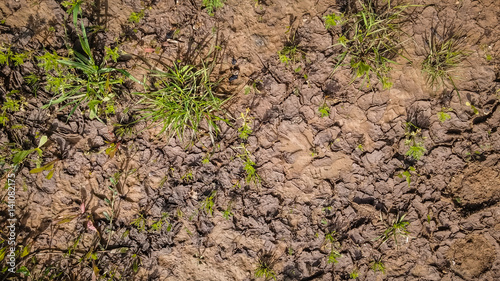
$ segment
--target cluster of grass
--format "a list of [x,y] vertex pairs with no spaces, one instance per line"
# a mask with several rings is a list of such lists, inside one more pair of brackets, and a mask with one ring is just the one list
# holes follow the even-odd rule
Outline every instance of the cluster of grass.
[[[54,52],[47,52],[41,56],[37,56],[38,65],[44,69],[45,73],[44,82],[46,91],[53,94],[53,98],[42,108],[47,108],[53,105],[62,104],[61,110],[67,106],[73,107],[69,115],[70,116],[79,108],[85,105],[89,110],[89,118],[98,118],[101,113],[111,114],[115,113],[114,104],[117,93],[117,86],[123,84],[124,80],[120,75],[141,83],[125,70],[112,67],[107,64],[107,59],[112,58],[116,61],[117,55],[115,50],[109,49],[108,53],[100,63],[96,60],[89,44],[86,29],[81,21],[81,34],[78,35],[83,54],[73,49],[68,49],[69,57],[63,57]],[[81,8],[82,0],[66,4],[70,7],[69,12],[73,14],[73,23],[76,29],[78,25],[78,16],[81,12]]]
[[362,85],[371,86],[370,77],[373,73],[386,89],[392,87],[392,83],[390,79],[389,72],[392,68],[391,64],[395,63],[394,58],[398,56],[402,56],[401,25],[406,18],[403,12],[411,5],[392,6],[389,0],[386,6],[375,6],[374,2],[367,0],[358,0],[359,9],[345,14],[331,14],[324,17],[325,21],[325,28],[330,29],[338,25],[342,27],[342,31],[338,39],[336,46],[341,46],[343,50],[341,54],[337,56],[337,63],[334,69],[334,73],[348,58],[348,64],[353,72],[353,81],[362,77]]
[[153,71],[153,77],[158,78],[154,85],[152,91],[139,94],[143,97],[140,102],[144,106],[142,119],[156,123],[164,124],[161,132],[176,133],[180,139],[184,139],[188,128],[190,134],[188,138],[192,140],[200,130],[201,125],[206,125],[213,143],[214,141],[214,136],[220,132],[217,121],[229,122],[227,120],[217,115],[225,101],[215,94],[215,89],[220,81],[212,81],[211,75],[213,70],[214,64],[208,64],[204,63],[200,66],[187,65],[181,66],[176,64],[165,71]]
[[432,89],[436,89],[450,86],[459,94],[458,90],[454,82],[455,78],[452,74],[455,69],[465,60],[470,53],[464,49],[464,36],[450,28],[445,31],[443,36],[440,36],[433,27],[430,34],[427,39],[426,45],[427,53],[426,57],[422,63],[422,70],[426,75],[426,82]]
[[255,271],[255,277],[259,278],[260,277],[264,277],[266,281],[267,280],[277,280],[276,273],[273,268],[277,261],[277,258],[270,252],[265,251],[260,253],[259,254],[258,261],[258,265]]

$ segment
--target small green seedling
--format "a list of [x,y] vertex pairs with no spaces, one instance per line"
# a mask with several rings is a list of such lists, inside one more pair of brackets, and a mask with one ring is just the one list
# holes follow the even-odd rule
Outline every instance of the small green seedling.
[[335,26],[344,24],[344,23],[346,19],[343,13],[342,13],[339,15],[333,13],[323,17],[323,19],[325,22],[325,28],[328,29],[335,27]]
[[210,16],[214,16],[214,13],[216,9],[219,9],[223,7],[226,0],[203,0],[203,7],[204,5],[207,12]]
[[245,179],[246,183],[253,183],[257,186],[259,186],[261,179],[257,172],[255,168],[256,164],[251,158],[252,156],[250,152],[246,149],[245,144],[242,143],[240,147],[237,147],[242,150],[242,153],[237,156],[244,161],[244,169],[246,173],[246,175]]
[[253,119],[253,117],[249,117],[248,115],[250,111],[251,110],[247,108],[245,113],[241,113],[241,117],[239,119],[243,120],[242,121],[242,126],[239,128],[238,129],[240,139],[245,140],[247,140],[249,135],[253,132],[253,131],[249,124]]
[[385,274],[385,269],[386,269],[382,260],[381,257],[377,259],[376,259],[371,262],[371,264],[370,268],[375,272],[381,272]]
[[214,205],[215,205],[214,201],[213,201],[215,197],[217,192],[215,190],[211,192],[211,193],[203,202],[201,206],[201,207],[208,215],[213,216]]
[[48,180],[50,180],[53,176],[55,170],[55,166],[54,166],[59,160],[57,159],[52,161],[51,161],[41,167],[35,168],[31,170],[30,169],[30,174],[34,174],[41,173],[44,171],[49,171],[49,172],[45,178]]
[[412,166],[410,166],[408,170],[405,171],[398,174],[398,177],[401,178],[405,177],[407,183],[410,188],[411,180],[411,172],[415,172],[417,170]]
[[477,108],[469,102],[466,102],[466,106],[469,106],[475,115],[479,115],[479,112]]
[[356,269],[355,269],[349,274],[349,278],[352,279],[357,279],[359,276],[359,271]]
[[409,148],[405,155],[410,157],[417,161],[421,159],[421,157],[425,154],[426,150],[423,144],[423,139],[421,136],[421,129],[410,122],[406,122],[405,135],[406,136],[405,143]]
[[[409,232],[406,228],[409,224],[410,223],[404,220],[404,219],[406,215],[407,214],[405,214],[401,216],[398,214],[396,218],[389,224],[383,223],[386,227],[386,229],[383,234],[379,236],[372,240],[375,241],[381,239],[382,239],[382,241],[381,245],[387,241],[392,237],[393,238],[397,248],[398,246],[398,237],[408,237]],[[380,214],[380,218],[383,222],[382,214]]]
[[319,112],[321,117],[323,118],[324,117],[328,117],[330,113],[330,108],[326,103],[325,101],[322,106],[319,107],[318,112]]
[[139,217],[133,221],[132,221],[131,225],[136,227],[139,232],[141,232],[145,230],[147,225],[146,220],[143,215],[144,214],[139,214]]
[[449,108],[443,107],[437,114],[438,118],[441,123],[443,123],[447,120],[451,119],[451,115],[447,113],[452,111],[454,110],[451,108]]
[[230,201],[228,205],[228,206],[223,212],[223,217],[227,220],[228,220],[234,215],[231,211],[232,208],[231,203]]
[[27,156],[36,151],[41,159],[43,152],[41,148],[47,141],[48,140],[47,136],[42,136],[40,139],[38,147],[33,149],[27,150],[22,150],[17,152],[13,157],[12,161],[14,165],[18,165],[22,163]]
[[15,99],[11,98],[12,95],[20,91],[14,90],[7,94],[4,102],[0,108],[0,122],[4,127],[10,120],[8,114],[12,114],[20,111],[23,110],[23,106],[26,105],[26,101],[25,103],[23,96],[19,99]]
[[339,251],[340,245],[341,247],[340,243],[336,238],[336,232],[334,231],[325,235],[325,242],[329,243],[330,248],[330,252],[328,256],[327,263],[338,263],[338,258],[342,257],[342,256]]

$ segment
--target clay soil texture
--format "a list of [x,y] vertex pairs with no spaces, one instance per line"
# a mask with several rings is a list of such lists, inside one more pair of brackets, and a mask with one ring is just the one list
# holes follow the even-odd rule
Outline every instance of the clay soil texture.
[[[162,0],[70,1],[48,0],[4,0],[0,2],[0,186],[0,280],[407,280],[500,280],[500,28],[500,3],[496,0],[363,1],[353,0]],[[178,93],[159,73],[192,65],[194,71],[212,70],[206,80],[192,79],[210,91],[212,99],[223,103],[202,113],[197,127],[195,118],[182,119],[178,126],[187,126],[182,140],[167,119],[146,119],[147,114],[160,112],[160,107],[147,111],[153,93]],[[371,34],[355,37],[354,20],[364,8],[378,15],[399,12],[384,36],[396,46],[375,45],[359,53],[354,52]],[[386,70],[372,68],[364,81],[363,63],[356,65],[355,57],[367,58],[376,50],[387,55]],[[190,106],[174,94],[165,116],[172,116]],[[86,72],[100,69],[98,86],[88,86]],[[75,104],[70,103],[94,91],[105,95]],[[433,85],[429,71],[436,69],[445,64]],[[76,89],[71,99],[57,100],[67,89]],[[363,33],[370,18],[358,18],[359,31]],[[429,61],[441,51],[451,60]],[[74,61],[95,64],[89,68],[76,68]]]

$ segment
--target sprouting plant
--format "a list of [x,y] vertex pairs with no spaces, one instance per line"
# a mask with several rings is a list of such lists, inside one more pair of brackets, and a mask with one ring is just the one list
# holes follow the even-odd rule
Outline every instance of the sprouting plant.
[[134,23],[139,23],[142,18],[144,18],[145,14],[145,9],[147,8],[142,8],[138,13],[132,12],[129,17],[128,20],[129,22]]
[[[103,211],[103,216],[108,220],[109,224],[109,226],[105,228],[105,232],[108,233],[108,237],[107,242],[109,244],[110,240],[111,242],[111,237],[114,231],[113,230],[113,224],[116,214],[115,206],[118,195],[117,187],[120,176],[120,173],[116,173],[111,177],[109,178],[111,185],[108,185],[108,189],[111,191],[111,195],[109,198],[105,196],[104,200],[105,204],[109,207],[108,211]],[[108,245],[106,245],[106,249],[107,247]]]
[[333,13],[323,17],[323,19],[325,22],[325,28],[328,29],[329,29],[338,25],[342,25],[344,22],[345,18],[343,13],[342,13],[339,15]]
[[326,103],[325,101],[322,106],[319,107],[318,112],[319,112],[321,117],[328,117],[330,113],[330,108]]
[[243,142],[239,148],[243,151],[242,152],[238,157],[244,161],[244,169],[246,173],[246,175],[245,179],[246,183],[253,183],[258,186],[260,183],[261,179],[257,172],[255,168],[256,163],[251,159],[251,154],[246,148]]
[[475,115],[478,115],[479,113],[478,109],[468,101],[467,103],[466,101],[466,106],[469,106]]
[[359,277],[359,271],[357,269],[353,269],[353,271],[349,273],[349,278],[351,279],[355,279]]
[[215,197],[217,192],[215,190],[213,191],[212,191],[210,195],[205,199],[201,205],[201,207],[208,215],[213,216],[214,204],[215,206],[214,199]]
[[104,61],[106,61],[109,59],[110,59],[115,62],[117,62],[117,61],[120,56],[120,52],[118,48],[118,47],[113,48],[105,47],[105,52],[106,54],[104,58]]
[[291,26],[288,25],[286,33],[288,33],[288,37],[283,48],[278,52],[279,61],[287,66],[290,63],[295,63],[300,60],[305,58],[305,52],[299,48],[299,41],[296,36],[296,30],[293,32]]
[[370,76],[373,72],[382,84],[384,89],[392,88],[392,83],[390,80],[389,73],[392,68],[391,64],[395,63],[394,58],[398,56],[404,57],[401,52],[403,44],[400,39],[401,32],[401,25],[405,18],[403,13],[410,5],[391,6],[391,1],[388,1],[385,7],[375,6],[374,2],[370,0],[359,0],[360,10],[345,14],[327,16],[325,24],[329,27],[336,25],[342,25],[343,31],[335,45],[343,47],[343,52],[337,56],[337,63],[333,72],[335,72],[343,63],[347,59],[349,60],[348,64],[353,72],[353,81],[359,78],[363,78],[361,86],[365,85],[370,88]]
[[451,115],[446,112],[450,112],[454,110],[451,108],[442,107],[441,111],[440,111],[437,113],[439,121],[442,123],[443,123],[447,120],[451,119]]
[[10,120],[7,114],[11,113],[9,114],[15,113],[21,111],[23,107],[26,103],[23,97],[19,98],[21,99],[16,99],[12,98],[12,95],[18,92],[18,90],[14,90],[5,96],[5,100],[0,108],[0,122],[4,127]]
[[399,178],[401,178],[405,177],[406,181],[409,187],[411,183],[411,172],[415,172],[417,170],[412,166],[410,166],[408,170],[404,171],[399,174],[398,175]]
[[444,87],[449,83],[457,93],[460,98],[460,96],[452,75],[453,71],[471,54],[464,49],[464,40],[466,36],[461,34],[455,33],[452,27],[445,27],[445,31],[442,36],[438,34],[435,28],[431,28],[431,32],[426,43],[427,51],[427,55],[422,64],[422,70],[427,76],[426,82],[433,89]]
[[[114,111],[113,107],[116,94],[117,86],[124,82],[124,78],[118,78],[116,74],[121,74],[125,77],[141,83],[126,71],[108,66],[106,60],[100,63],[96,61],[90,47],[87,36],[86,30],[82,21],[81,26],[82,35],[79,35],[80,43],[84,52],[83,54],[71,49],[69,51],[70,57],[62,57],[54,53],[47,52],[43,55],[37,57],[39,64],[46,72],[45,81],[46,84],[45,89],[49,92],[53,93],[54,97],[45,105],[41,108],[47,108],[53,105],[61,104],[65,104],[61,109],[67,106],[73,106],[69,116],[73,114],[76,109],[83,105],[88,106],[91,119],[98,118],[99,114],[105,111],[109,112]],[[80,9],[81,1],[77,1],[78,3],[71,7],[75,27],[78,26],[77,19]]]
[[380,218],[382,222],[383,221],[386,228],[383,234],[375,238],[374,241],[381,239],[382,239],[382,244],[384,243],[392,237],[393,238],[397,248],[398,246],[398,238],[399,236],[404,237],[408,237],[409,232],[406,228],[409,224],[410,223],[404,220],[404,219],[406,215],[407,214],[405,214],[401,216],[398,214],[395,219],[392,220],[389,224],[385,223],[385,222],[382,217],[382,214],[380,214]]
[[227,220],[229,220],[230,217],[234,215],[231,211],[232,207],[231,205],[232,205],[230,201],[227,207],[223,212],[223,217]]
[[276,278],[276,274],[273,268],[277,260],[272,253],[266,251],[259,253],[258,263],[257,267],[255,271],[255,277],[259,278],[264,276],[265,280],[267,280],[274,279],[272,280],[277,280]]
[[48,180],[49,180],[52,178],[55,171],[55,165],[59,160],[57,159],[52,161],[51,161],[44,165],[40,167],[35,168],[31,170],[30,169],[30,174],[34,174],[41,173],[44,171],[49,171],[49,172],[45,178]]
[[325,242],[329,245],[330,249],[328,256],[327,263],[338,263],[338,258],[342,257],[342,256],[339,251],[340,246],[340,242],[337,240],[336,236],[337,232],[333,231],[331,233],[327,233],[325,236]]
[[193,180],[194,179],[192,171],[191,171],[186,172],[182,177],[181,175],[181,180],[187,183]]
[[132,221],[131,225],[135,226],[139,232],[141,232],[145,230],[147,225],[146,220],[143,215],[144,214],[139,214],[139,217],[133,221]]
[[410,122],[406,122],[405,135],[406,136],[405,143],[409,148],[405,155],[410,157],[418,161],[425,154],[426,150],[423,144],[423,140],[421,136],[421,129]]
[[0,46],[0,65],[15,66],[23,65],[24,64],[24,60],[31,58],[31,52],[27,51],[25,52],[17,53],[13,51],[12,50],[11,46]]
[[358,144],[357,149],[358,149],[362,152],[364,152],[364,148],[362,144]]
[[253,117],[249,117],[248,115],[250,111],[251,110],[247,108],[245,113],[241,113],[241,117],[239,119],[243,120],[242,121],[242,126],[238,128],[239,136],[242,140],[247,140],[249,135],[251,134],[253,130],[252,129],[249,124],[253,119]]
[[219,116],[217,112],[220,111],[225,100],[220,99],[215,93],[217,86],[221,80],[213,80],[211,76],[214,68],[214,62],[210,64],[204,62],[198,67],[190,65],[181,66],[175,63],[173,67],[168,67],[165,72],[156,70],[152,71],[153,77],[157,79],[153,90],[142,94],[143,98],[140,102],[145,106],[144,110],[143,119],[156,123],[162,123],[161,133],[165,132],[170,136],[175,133],[182,141],[189,132],[189,139],[193,140],[201,128],[202,124],[206,124],[213,143],[214,143],[214,136],[219,133],[218,121],[228,122],[227,120]]
[[385,267],[384,265],[381,257],[374,259],[371,263],[371,264],[370,268],[375,272],[379,271],[380,272],[385,273]]
[[151,231],[156,231],[161,230],[162,226],[163,225],[167,225],[167,231],[171,231],[172,226],[169,222],[168,220],[169,214],[164,212],[163,211],[161,218],[151,224],[150,232]]
[[18,151],[13,157],[12,162],[14,165],[18,165],[22,163],[27,156],[34,152],[37,152],[40,159],[42,156],[43,152],[41,148],[47,141],[48,140],[47,136],[41,136],[40,139],[38,147],[34,148],[35,149],[24,150]]
[[205,8],[208,14],[212,16],[214,15],[215,10],[223,7],[226,0],[203,0],[203,6],[205,6]]

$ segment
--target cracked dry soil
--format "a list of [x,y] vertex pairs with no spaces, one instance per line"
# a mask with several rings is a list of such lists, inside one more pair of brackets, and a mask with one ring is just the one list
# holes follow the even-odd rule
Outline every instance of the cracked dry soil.
[[[18,267],[25,266],[32,274],[0,272],[1,280],[53,280],[46,276],[63,271],[55,280],[265,280],[254,276],[260,258],[271,255],[277,280],[348,280],[355,270],[360,280],[500,280],[500,110],[499,106],[500,58],[499,24],[500,6],[497,0],[415,0],[411,23],[405,25],[407,55],[413,63],[401,59],[391,73],[394,85],[388,90],[366,89],[352,82],[350,70],[344,67],[331,76],[338,50],[332,47],[339,35],[325,29],[322,17],[347,5],[349,1],[305,0],[228,1],[211,18],[203,8],[202,1],[101,1],[85,11],[83,15],[86,26],[105,25],[105,30],[92,35],[95,49],[119,43],[120,49],[131,55],[129,60],[118,64],[140,78],[145,69],[195,55],[216,37],[223,54],[217,73],[224,79],[219,92],[232,96],[225,109],[231,117],[231,125],[221,124],[222,132],[213,146],[208,136],[202,135],[199,141],[187,149],[176,139],[157,136],[158,130],[138,123],[135,134],[122,137],[114,158],[104,152],[117,139],[113,125],[134,102],[126,94],[117,108],[117,115],[100,122],[78,112],[66,121],[67,112],[41,108],[51,97],[40,88],[35,96],[23,77],[37,70],[37,64],[29,61],[18,67],[0,66],[1,102],[11,90],[18,90],[27,100],[23,110],[10,116],[21,128],[0,127],[0,144],[22,142],[24,149],[36,147],[38,135],[48,135],[43,164],[58,157],[54,175],[49,181],[44,174],[30,174],[36,163],[27,160],[16,173],[17,243],[30,251],[17,259]],[[66,50],[64,26],[70,22],[61,1],[4,0],[0,4],[0,41],[21,50]],[[426,36],[433,28],[451,22],[467,31],[466,46],[471,54],[456,71],[461,98],[448,88],[437,93],[427,86],[420,65],[426,54]],[[245,142],[262,180],[260,186],[246,183],[237,128],[242,124],[237,117],[249,107],[253,132]],[[420,126],[426,152],[420,161],[410,161],[406,155],[405,128],[406,121]],[[305,58],[288,67],[279,62],[277,53],[285,45],[288,29],[295,33]],[[406,214],[408,235],[395,242],[375,240],[398,215]],[[112,235],[108,237],[105,198],[112,198],[111,177],[116,177],[116,211]],[[0,247],[6,247],[7,204],[0,205]],[[336,263],[327,263],[332,246],[325,237],[333,232],[340,255]],[[128,21],[129,14],[151,6],[137,25]],[[213,215],[203,211],[203,204],[215,190]],[[436,114],[444,107],[451,108],[449,121],[441,122]],[[385,272],[372,271],[373,260],[383,260]],[[330,107],[329,116],[321,117],[317,109],[325,103]],[[409,184],[401,174],[411,166],[415,168]],[[79,213],[83,203],[85,214],[62,224],[63,219]],[[169,214],[157,231],[151,228],[165,214]],[[120,273],[111,279],[103,278],[114,270]],[[88,226],[88,215],[93,218],[95,231]],[[70,257],[66,252],[79,240]],[[99,240],[106,249],[93,248]],[[89,258],[89,249],[93,249],[96,259]],[[144,230],[135,222],[143,218]],[[2,190],[3,201],[8,190]]]

